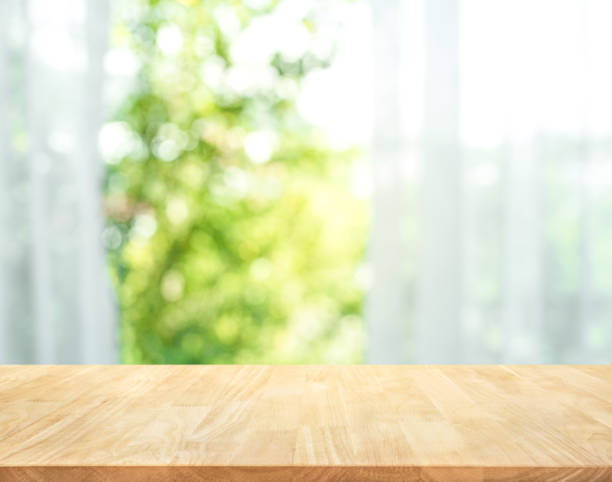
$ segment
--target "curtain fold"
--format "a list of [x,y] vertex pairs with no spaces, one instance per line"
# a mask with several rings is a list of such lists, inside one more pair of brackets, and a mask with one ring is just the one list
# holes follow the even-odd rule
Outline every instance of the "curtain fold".
[[52,2],[8,0],[2,3],[0,53],[2,64],[0,96],[5,114],[0,128],[2,197],[2,216],[0,220],[0,251],[3,257],[0,275],[0,363],[108,363],[117,361],[116,316],[105,268],[105,257],[102,242],[103,217],[102,206],[102,164],[98,155],[98,131],[102,117],[102,63],[108,31],[108,3],[101,0]]
[[366,318],[370,321],[367,332],[369,359],[381,363],[405,361],[408,331],[404,324],[398,323],[397,314],[405,311],[407,307],[404,297],[404,271],[402,267],[403,251],[401,214],[398,208],[402,198],[401,166],[402,140],[400,131],[401,111],[398,101],[402,90],[399,65],[397,59],[401,51],[398,39],[401,34],[401,0],[382,0],[373,2],[372,14],[373,30],[379,34],[374,36],[372,46],[375,73],[373,77],[375,105],[371,154],[377,160],[371,173],[375,187],[372,198],[372,224],[369,257],[372,269],[372,280],[370,296],[366,308]]
[[[612,94],[612,61],[609,55],[612,33],[606,25],[612,18],[612,5],[602,0],[527,1],[479,0],[405,0],[396,15],[384,20],[386,3],[371,0],[374,44],[387,46],[374,54],[376,126],[373,135],[371,159],[375,182],[372,230],[368,260],[373,274],[373,287],[367,296],[368,361],[375,363],[403,362],[436,363],[608,363],[612,361]],[[376,180],[389,170],[389,158],[397,164],[393,182],[385,184]]]

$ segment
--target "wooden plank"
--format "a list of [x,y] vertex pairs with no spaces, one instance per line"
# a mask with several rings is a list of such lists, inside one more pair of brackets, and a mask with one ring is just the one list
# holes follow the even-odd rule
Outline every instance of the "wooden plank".
[[0,366],[0,480],[269,480],[577,480],[612,480],[612,366],[366,366]]

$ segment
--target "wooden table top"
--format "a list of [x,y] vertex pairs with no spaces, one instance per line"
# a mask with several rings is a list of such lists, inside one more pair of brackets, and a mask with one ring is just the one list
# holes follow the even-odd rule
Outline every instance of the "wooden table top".
[[0,366],[0,480],[348,480],[612,480],[612,366],[213,366]]

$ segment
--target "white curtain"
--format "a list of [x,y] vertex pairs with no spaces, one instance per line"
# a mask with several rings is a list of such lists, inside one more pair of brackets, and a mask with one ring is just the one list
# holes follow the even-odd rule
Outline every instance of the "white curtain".
[[106,272],[102,241],[103,217],[101,196],[102,166],[98,153],[98,130],[102,114],[102,63],[108,32],[108,3],[104,0],[77,1],[1,0],[0,8],[0,164],[0,363],[109,363],[117,360],[116,315]]
[[374,183],[372,231],[368,259],[373,277],[366,303],[369,361],[375,363],[612,363],[612,54],[612,2],[602,0],[370,0],[373,34],[374,122],[371,156]]

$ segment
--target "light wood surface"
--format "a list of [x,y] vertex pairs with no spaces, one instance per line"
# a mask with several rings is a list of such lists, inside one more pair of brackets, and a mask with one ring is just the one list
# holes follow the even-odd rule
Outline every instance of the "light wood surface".
[[347,480],[612,480],[612,366],[417,366],[0,366],[0,480],[267,480]]

